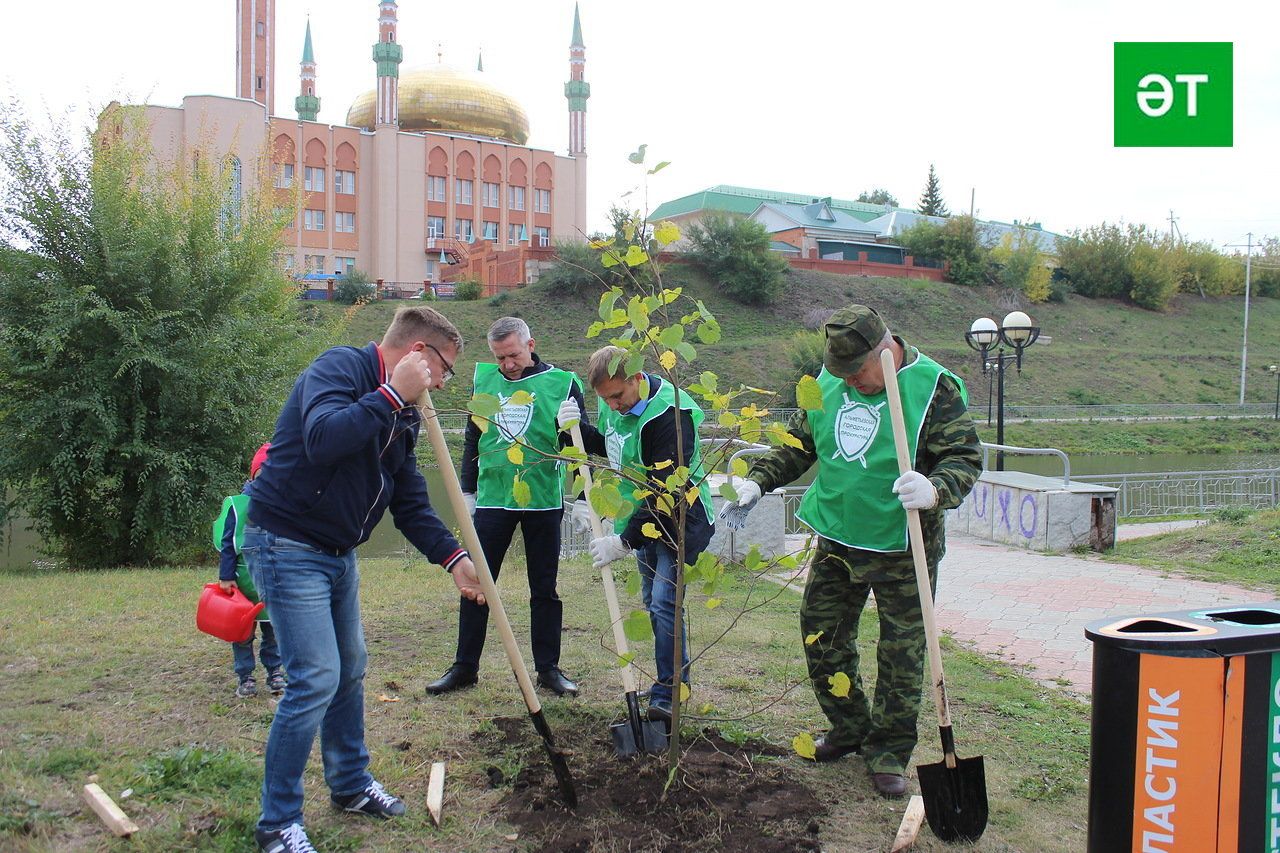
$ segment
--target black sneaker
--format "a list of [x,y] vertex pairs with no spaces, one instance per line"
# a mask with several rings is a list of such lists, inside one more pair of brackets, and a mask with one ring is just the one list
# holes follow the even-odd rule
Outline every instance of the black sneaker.
[[275,830],[255,830],[255,839],[260,850],[266,853],[318,853],[309,841],[303,826],[297,822],[283,829]]
[[287,682],[283,669],[277,667],[268,673],[266,684],[271,693],[276,694],[280,694],[284,692]]
[[238,698],[251,698],[257,695],[257,689],[255,677],[249,674],[240,680],[236,689],[235,694]]
[[331,801],[334,807],[347,812],[356,813],[382,819],[401,816],[407,811],[402,801],[384,790],[380,783],[373,781],[363,790],[353,794],[344,796],[331,796]]

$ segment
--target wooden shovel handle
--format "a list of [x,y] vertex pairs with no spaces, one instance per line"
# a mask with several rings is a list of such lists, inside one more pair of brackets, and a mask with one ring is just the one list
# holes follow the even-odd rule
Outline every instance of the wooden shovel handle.
[[[629,652],[628,642],[622,624],[622,619],[616,591],[614,576],[610,566],[606,565],[600,569],[615,642],[619,655],[626,656]],[[585,461],[579,464],[578,470],[584,481],[584,490],[590,515],[593,537],[599,538],[605,535],[601,521],[590,505],[590,496],[593,485],[590,467]],[[623,668],[623,676],[624,690],[629,693],[637,690],[632,664],[628,662]],[[585,453],[584,444],[579,424],[574,424],[570,431],[574,446]]]
[[[933,692],[940,728],[950,728],[951,724],[931,587],[923,537],[918,510],[907,510],[910,548],[913,558],[926,637]],[[880,355],[889,407],[895,447],[900,475],[913,470],[909,457],[902,405],[896,375],[896,367],[893,353],[886,348]],[[954,756],[948,755],[948,766],[953,766]]]
[[460,527],[464,543],[476,568],[477,577],[528,709],[532,715],[539,713],[541,708],[523,658],[517,644],[488,565],[463,494],[453,462],[428,389],[418,398],[418,405],[426,423],[428,436],[441,470],[451,505]]

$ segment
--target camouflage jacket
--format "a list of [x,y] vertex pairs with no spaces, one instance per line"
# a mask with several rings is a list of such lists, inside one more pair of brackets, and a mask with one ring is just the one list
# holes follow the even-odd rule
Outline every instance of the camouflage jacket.
[[[981,450],[978,436],[958,387],[953,380],[944,375],[940,378],[936,392],[926,414],[914,464],[914,469],[927,475],[938,490],[939,502],[935,508],[920,513],[928,560],[934,568],[945,551],[943,510],[957,507],[972,488],[981,472]],[[788,431],[802,443],[803,448],[777,447],[755,461],[748,475],[765,492],[793,482],[818,462],[806,412],[801,408],[788,423]],[[851,550],[856,553],[865,553],[869,559],[911,565],[910,555],[885,555]],[[905,348],[905,363],[912,363],[919,350],[894,337]]]

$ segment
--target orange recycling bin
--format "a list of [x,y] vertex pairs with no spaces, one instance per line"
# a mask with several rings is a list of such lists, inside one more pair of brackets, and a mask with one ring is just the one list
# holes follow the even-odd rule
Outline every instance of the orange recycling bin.
[[1088,830],[1088,850],[1092,853],[1201,853],[1245,851],[1280,851],[1280,602],[1102,620],[1086,626],[1086,635],[1093,643],[1093,683]]

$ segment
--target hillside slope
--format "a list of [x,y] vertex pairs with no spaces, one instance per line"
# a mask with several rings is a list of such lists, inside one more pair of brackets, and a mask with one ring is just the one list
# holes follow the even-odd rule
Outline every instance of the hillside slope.
[[[1133,402],[1237,403],[1243,299],[1206,299],[1182,295],[1166,313],[1149,312],[1114,301],[1071,296],[1064,304],[1023,305],[1051,342],[1035,344],[1027,353],[1022,374],[1007,373],[1006,401],[1024,404]],[[854,277],[792,270],[781,302],[766,309],[748,308],[721,296],[715,287],[690,268],[668,267],[668,282],[705,301],[721,322],[724,338],[717,345],[700,347],[696,369],[714,371],[725,381],[778,390],[793,380],[789,352],[792,339],[816,313],[853,302],[869,303],[883,314],[891,328],[958,373],[970,384],[971,404],[986,403],[989,384],[980,375],[977,355],[964,342],[963,334],[977,316],[1004,317],[998,290],[912,280]],[[588,356],[604,341],[584,338],[585,328],[596,319],[597,296],[558,297],[535,285],[514,292],[498,307],[487,301],[434,303],[460,328],[468,346],[457,367],[460,378],[441,400],[451,406],[462,403],[476,358],[487,357],[484,334],[492,320],[505,315],[521,316],[529,322],[543,357],[582,373]],[[1251,302],[1249,335],[1251,350],[1247,400],[1261,403],[1274,400],[1275,379],[1264,371],[1268,363],[1280,361],[1280,300],[1262,298]],[[345,337],[353,345],[378,339],[400,302],[370,304],[356,313]]]

